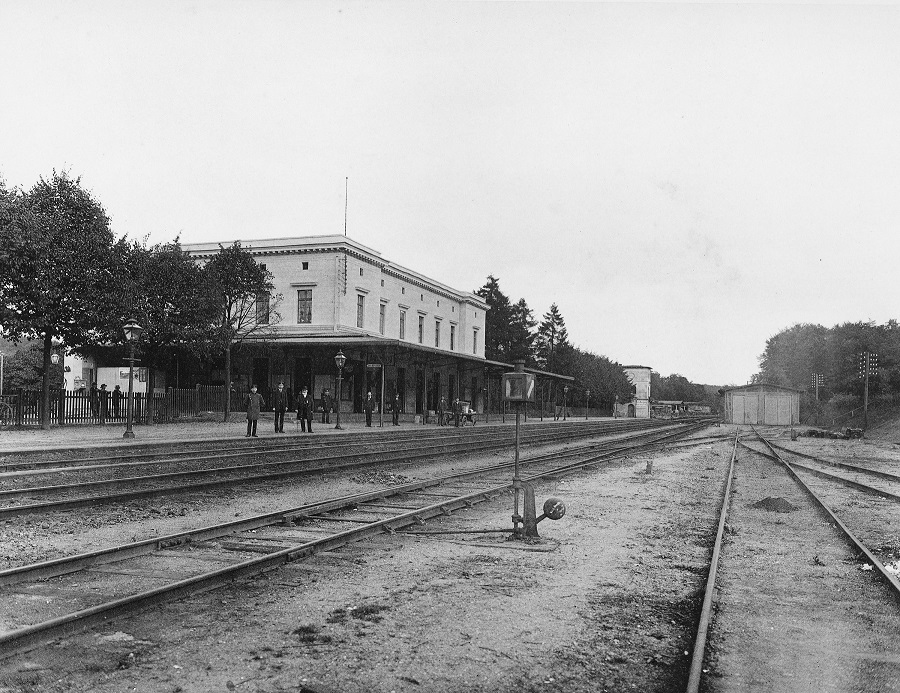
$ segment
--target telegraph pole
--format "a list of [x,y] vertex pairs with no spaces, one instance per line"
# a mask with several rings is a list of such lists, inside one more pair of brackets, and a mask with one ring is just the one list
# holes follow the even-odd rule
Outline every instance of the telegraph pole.
[[863,430],[867,430],[868,426],[868,417],[867,412],[868,408],[869,388],[869,381],[870,375],[874,375],[877,368],[878,360],[878,355],[867,350],[859,356],[859,377],[864,379],[864,421]]

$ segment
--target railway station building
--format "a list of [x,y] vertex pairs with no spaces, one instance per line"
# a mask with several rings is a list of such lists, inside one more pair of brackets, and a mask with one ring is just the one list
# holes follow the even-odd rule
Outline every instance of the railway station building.
[[725,420],[730,423],[737,424],[792,425],[800,422],[800,390],[783,386],[758,383],[724,390]]
[[[264,397],[282,381],[293,397],[305,385],[317,402],[327,387],[343,415],[361,412],[366,393],[371,391],[382,412],[391,411],[396,393],[402,414],[425,417],[437,410],[442,397],[448,406],[456,398],[469,403],[476,412],[497,411],[500,375],[514,366],[485,359],[485,315],[489,307],[478,295],[451,287],[383,258],[379,252],[340,234],[242,241],[240,246],[273,275],[274,295],[258,297],[256,318],[266,326],[243,343],[234,356],[232,375],[234,388],[240,393],[255,383]],[[201,263],[219,253],[220,243],[183,244],[182,248]],[[346,357],[339,392],[335,357],[340,351]]]

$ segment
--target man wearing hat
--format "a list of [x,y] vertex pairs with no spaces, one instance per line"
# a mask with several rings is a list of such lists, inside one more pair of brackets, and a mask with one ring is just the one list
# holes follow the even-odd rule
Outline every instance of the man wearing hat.
[[306,384],[301,388],[301,393],[298,397],[297,404],[297,419],[301,424],[301,428],[302,432],[312,432],[312,416],[314,407],[313,402]]
[[273,410],[275,413],[275,432],[279,433],[283,433],[284,418],[288,405],[288,395],[284,388],[284,383],[280,381],[273,395]]

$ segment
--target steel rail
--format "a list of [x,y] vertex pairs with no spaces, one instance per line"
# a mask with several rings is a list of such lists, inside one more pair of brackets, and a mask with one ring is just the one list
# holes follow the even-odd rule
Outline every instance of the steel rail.
[[[900,497],[896,494],[844,477],[811,467],[802,463],[792,462],[791,464],[795,467],[816,476],[840,483],[866,493],[891,500],[900,501]],[[773,460],[778,461],[777,457],[771,454],[755,449],[741,440],[742,446],[751,451]],[[895,477],[893,481],[900,482],[900,477]],[[788,449],[786,452],[791,453]]]
[[[187,450],[164,450],[178,446],[192,446],[210,443],[210,439],[148,442],[140,446],[141,450],[154,449],[149,452],[50,460],[37,460],[0,463],[0,469],[28,468],[19,471],[42,473],[40,468],[58,464],[62,470],[69,466],[93,466],[93,463],[124,460],[121,464],[139,463],[145,458],[193,456],[211,453],[260,454],[287,449],[319,449],[324,443],[330,447],[367,445],[404,440],[415,440],[424,438],[443,439],[455,436],[470,436],[487,437],[499,431],[508,431],[511,427],[507,425],[487,424],[477,428],[447,427],[440,431],[429,431],[424,437],[418,429],[395,431],[391,433],[372,433],[352,432],[338,436],[327,429],[320,434],[312,437],[291,434],[288,439],[262,438],[252,442],[245,442],[245,436],[230,437],[232,444],[226,447],[198,448]],[[571,430],[600,427],[606,429],[644,428],[663,424],[658,420],[651,421],[632,419],[613,422],[603,421],[541,424],[543,431],[564,429]],[[5,456],[28,456],[47,453],[47,451],[8,451],[0,453]],[[129,450],[134,449],[131,445],[111,448]],[[59,450],[55,452],[85,449],[80,447]],[[116,464],[102,464],[98,467],[114,467]],[[537,427],[534,423],[523,426]],[[12,472],[0,472],[1,476]]]
[[710,561],[710,568],[707,578],[703,601],[696,634],[686,690],[686,693],[697,693],[699,689],[709,627],[711,621],[712,609],[718,566],[724,535],[731,494],[731,489],[737,450],[738,435],[736,432],[734,440],[731,458],[726,479],[716,536]]
[[[180,459],[177,452],[173,458],[99,465],[83,465],[36,470],[32,469],[12,472],[0,473],[0,479],[53,474],[65,474],[100,471],[168,464],[183,464],[236,457],[240,459],[262,455],[280,454],[302,450],[320,452],[323,448],[322,444],[316,445],[270,447],[230,453],[222,455],[207,455]],[[415,443],[417,448],[422,448],[422,441],[439,440],[439,444],[430,446],[434,451],[492,438],[491,434],[480,433],[476,436],[460,434],[449,437],[441,436],[405,437],[401,439],[380,438],[375,442],[364,440],[347,443],[333,443],[326,446],[329,451],[345,448],[370,447],[376,445],[391,443]],[[559,427],[539,432],[545,440],[572,439],[597,433],[597,428],[564,429]],[[253,465],[235,465],[171,473],[169,474],[213,473],[271,466],[276,462],[266,462]],[[142,477],[126,477],[90,482],[95,484],[128,482],[128,484],[148,478],[163,478],[166,473]],[[27,488],[22,487],[0,490],[0,495],[28,494],[51,487],[44,486]],[[623,427],[610,426],[600,429],[605,433],[615,434],[623,431],[650,430],[654,427]],[[381,450],[374,450],[352,455],[348,453],[331,458],[356,457],[365,454],[372,455],[383,453],[387,454],[397,449],[389,447]],[[313,461],[322,457],[288,460],[297,463]],[[530,431],[527,440],[538,437],[539,433]],[[496,442],[513,437],[508,436],[492,439]],[[60,488],[74,486],[78,484],[64,484]]]
[[[170,495],[187,493],[237,485],[249,484],[296,476],[307,476],[332,473],[382,464],[397,463],[404,464],[414,460],[425,459],[448,452],[454,447],[464,446],[464,453],[483,452],[507,447],[512,443],[505,440],[499,442],[483,444],[473,450],[470,442],[457,443],[453,446],[407,452],[401,457],[363,461],[325,467],[311,467],[243,476],[238,476],[184,485],[159,487],[104,495],[95,495],[45,502],[0,507],[0,518],[19,516],[39,512],[75,509],[89,505],[104,504],[128,500],[153,498]],[[262,466],[267,469],[295,466],[312,461],[317,462],[383,455],[391,455],[395,452],[382,450],[369,453],[347,454],[308,460],[274,462]],[[585,437],[577,434],[573,437],[565,436],[551,439],[551,443]],[[638,429],[636,436],[649,435],[660,428]],[[140,478],[133,478],[125,480],[111,480],[117,484],[127,482],[132,484]],[[32,495],[41,491],[32,489],[28,492],[16,489],[20,495]],[[529,435],[525,442],[532,442],[533,438]],[[152,480],[158,478],[150,476],[143,479]],[[536,441],[546,443],[546,437]],[[205,474],[217,473],[206,469]],[[90,482],[106,484],[112,482]],[[225,471],[235,469],[229,466]]]
[[829,460],[806,453],[797,451],[770,442],[772,447],[796,456],[815,461],[822,464],[846,470],[883,478],[891,481],[900,482],[900,475],[890,473],[846,463]]
[[758,437],[766,446],[782,465],[786,468],[790,475],[815,502],[820,508],[841,530],[853,547],[865,555],[885,581],[893,588],[893,595],[900,601],[900,582],[885,567],[880,561],[861,541],[850,529],[831,509],[801,478],[793,468],[792,464],[783,459],[765,438],[757,433]]
[[[311,508],[323,509],[325,502],[319,501],[298,507],[279,510],[247,518],[112,547],[28,565],[0,570],[0,586],[16,584],[27,579],[43,579],[73,572],[94,565],[100,565],[151,553],[157,550],[223,536],[283,522],[306,512]],[[513,462],[504,462],[440,477],[440,484],[450,480],[494,473],[513,466]],[[556,460],[567,455],[575,456],[604,446],[595,444],[562,453],[554,452],[521,459],[523,465],[533,465],[550,460]],[[362,502],[383,498],[386,490],[353,494],[326,502],[330,504]],[[635,449],[642,449],[658,444],[657,439],[604,451],[602,456],[628,452]],[[401,492],[422,486],[420,482],[412,482],[408,484],[389,487],[391,494],[398,488]],[[677,435],[682,432],[670,432],[668,436]]]
[[[426,520],[494,498],[510,489],[513,484],[506,482],[502,485],[457,496],[378,520],[325,537],[275,551],[265,555],[115,600],[0,634],[0,658],[29,649],[39,644],[161,603],[225,585],[242,578],[270,570],[325,549],[336,548],[386,531],[392,533],[412,525],[422,525]],[[627,454],[630,450],[595,455],[579,464],[545,471],[528,478],[535,479],[567,473],[596,462],[603,456],[610,458]],[[399,495],[442,484],[444,480],[429,480],[413,484],[417,489],[394,487],[365,494],[373,497],[384,498],[385,494]],[[307,507],[305,512],[285,516],[290,519],[307,518],[314,512],[321,512],[332,503],[345,508],[348,500],[344,498]]]

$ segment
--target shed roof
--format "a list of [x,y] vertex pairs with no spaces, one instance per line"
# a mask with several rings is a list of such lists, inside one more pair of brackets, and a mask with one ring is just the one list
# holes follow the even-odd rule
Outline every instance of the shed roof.
[[740,390],[746,390],[754,388],[759,388],[790,391],[799,393],[804,391],[803,390],[774,384],[762,383],[751,383],[753,384],[728,388],[723,388],[722,392],[725,393]]

